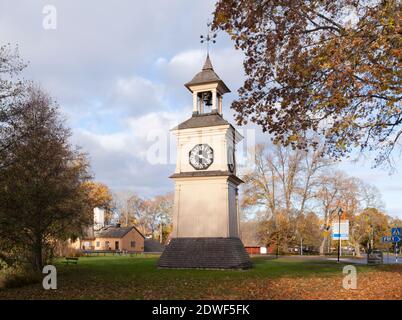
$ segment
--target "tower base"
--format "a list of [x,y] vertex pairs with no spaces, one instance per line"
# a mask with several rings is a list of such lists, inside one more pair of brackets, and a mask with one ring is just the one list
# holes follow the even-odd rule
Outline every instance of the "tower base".
[[245,249],[242,242],[239,238],[207,237],[189,237],[187,238],[173,238],[163,252],[158,262],[158,268],[194,268],[217,269],[247,269],[252,268],[252,264],[248,254]]

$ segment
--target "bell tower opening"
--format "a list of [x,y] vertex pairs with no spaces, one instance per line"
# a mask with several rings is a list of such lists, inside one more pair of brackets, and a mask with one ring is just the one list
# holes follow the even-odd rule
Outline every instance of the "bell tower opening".
[[205,92],[200,92],[197,94],[200,106],[198,112],[201,114],[206,113],[210,113],[212,110],[212,92],[210,91],[203,91]]
[[206,60],[202,69],[201,72],[197,73],[191,81],[184,85],[193,93],[193,116],[209,114],[217,114],[222,115],[222,96],[226,93],[231,92],[228,88],[215,72],[212,65],[209,55],[207,55]]
[[207,114],[215,112],[216,113],[222,114],[222,95],[216,92],[216,97],[214,100],[214,93],[211,89],[210,91],[203,91],[195,93],[196,97],[196,105],[194,108],[195,113],[200,114]]

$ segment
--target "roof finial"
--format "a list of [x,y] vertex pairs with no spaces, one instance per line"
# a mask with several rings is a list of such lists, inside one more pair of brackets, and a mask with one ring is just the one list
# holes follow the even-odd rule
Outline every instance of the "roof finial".
[[212,23],[208,21],[207,24],[207,31],[206,35],[201,35],[200,37],[201,41],[199,42],[203,43],[205,42],[207,46],[207,56],[209,56],[209,43],[212,42],[213,44],[216,43],[216,39],[217,35],[216,33],[212,33],[211,27],[212,25]]

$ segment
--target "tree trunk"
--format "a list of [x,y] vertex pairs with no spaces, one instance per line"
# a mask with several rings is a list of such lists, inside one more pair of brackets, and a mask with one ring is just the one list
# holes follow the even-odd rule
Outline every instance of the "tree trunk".
[[36,242],[34,252],[34,256],[33,267],[35,271],[42,272],[43,266],[43,254],[42,241],[40,237],[39,238]]
[[327,237],[323,237],[323,239],[320,246],[319,251],[320,255],[325,255],[325,251],[324,253],[325,249],[326,241]]
[[357,242],[356,241],[354,245],[356,257],[360,257],[358,258],[362,257],[360,249],[360,244]]

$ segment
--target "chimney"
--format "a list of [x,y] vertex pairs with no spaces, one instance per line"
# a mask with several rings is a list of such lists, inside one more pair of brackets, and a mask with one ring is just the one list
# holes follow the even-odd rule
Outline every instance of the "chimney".
[[116,225],[116,228],[120,228],[121,226],[120,222],[119,224],[118,222]]

